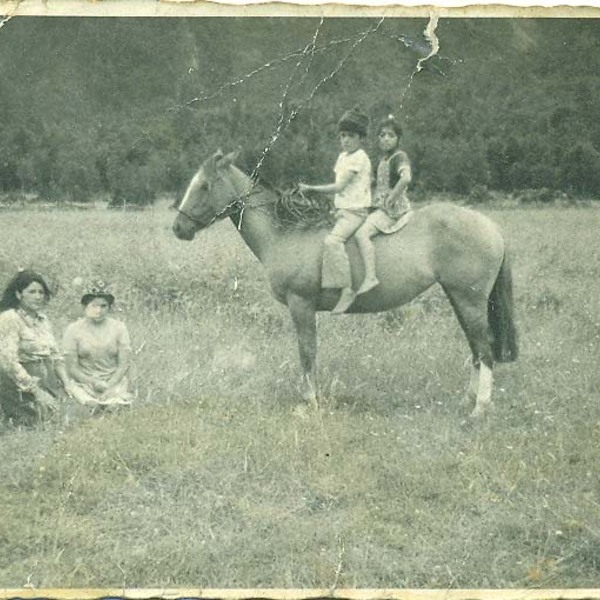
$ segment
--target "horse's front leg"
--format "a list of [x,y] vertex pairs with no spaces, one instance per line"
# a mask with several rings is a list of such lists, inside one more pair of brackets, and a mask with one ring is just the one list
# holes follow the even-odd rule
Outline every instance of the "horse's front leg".
[[310,407],[316,410],[318,406],[317,400],[318,392],[316,373],[316,354],[317,348],[316,315],[314,302],[290,292],[287,296],[287,302],[297,334],[302,372],[302,397],[308,403]]

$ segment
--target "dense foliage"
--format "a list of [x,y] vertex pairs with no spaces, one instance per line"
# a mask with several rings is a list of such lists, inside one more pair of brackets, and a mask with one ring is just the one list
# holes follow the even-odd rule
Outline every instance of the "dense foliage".
[[163,193],[180,193],[201,160],[217,148],[243,147],[241,165],[283,188],[302,180],[329,181],[337,150],[336,121],[345,108],[359,103],[375,121],[391,111],[401,118],[405,131],[404,145],[413,158],[416,191],[471,193],[485,201],[487,191],[545,190],[541,198],[551,198],[558,191],[593,197],[600,192],[600,40],[597,20],[447,19],[438,22],[439,54],[417,66],[431,48],[423,35],[426,19],[301,19],[259,18],[135,19],[25,18],[9,20],[0,34],[0,126],[0,192],[34,193],[44,198],[69,198],[80,202],[108,194],[112,202],[146,203]]

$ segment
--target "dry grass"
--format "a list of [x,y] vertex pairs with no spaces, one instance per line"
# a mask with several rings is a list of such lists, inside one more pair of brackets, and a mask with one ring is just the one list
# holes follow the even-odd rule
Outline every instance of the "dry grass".
[[397,312],[359,317],[320,317],[320,371],[325,397],[324,414],[301,421],[291,412],[298,400],[296,343],[285,310],[270,298],[259,266],[228,223],[219,224],[191,244],[178,243],[169,231],[172,214],[162,211],[138,213],[86,212],[4,212],[0,217],[4,237],[0,257],[4,281],[20,266],[33,266],[48,274],[58,291],[48,310],[58,330],[78,314],[78,291],[70,284],[75,277],[99,276],[112,281],[118,289],[120,314],[128,323],[137,353],[134,377],[140,399],[131,410],[43,431],[10,431],[0,434],[0,586],[92,586],[327,587],[335,583],[348,587],[583,587],[596,585],[600,574],[599,446],[594,443],[600,432],[600,377],[596,370],[600,331],[600,247],[597,243],[600,214],[595,208],[488,211],[503,227],[514,249],[514,272],[522,351],[520,362],[497,368],[494,415],[476,429],[463,425],[467,410],[458,404],[468,377],[467,346],[445,299],[435,290]]

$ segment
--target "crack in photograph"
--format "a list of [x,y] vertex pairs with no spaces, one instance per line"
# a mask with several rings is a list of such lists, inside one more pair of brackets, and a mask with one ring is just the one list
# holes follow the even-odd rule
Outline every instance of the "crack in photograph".
[[6,17],[0,28],[0,453],[0,588],[321,588],[591,588],[600,579],[600,378],[597,367],[600,345],[600,41],[598,19],[411,17],[371,17]]

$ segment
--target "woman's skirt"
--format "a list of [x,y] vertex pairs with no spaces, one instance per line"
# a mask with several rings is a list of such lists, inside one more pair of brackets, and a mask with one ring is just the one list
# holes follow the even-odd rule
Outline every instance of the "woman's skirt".
[[125,376],[121,381],[112,388],[110,394],[99,394],[88,384],[76,382],[73,385],[72,395],[79,403],[94,410],[99,409],[107,409],[130,405],[133,397],[128,388],[128,381]]
[[378,208],[369,215],[366,222],[377,228],[378,231],[384,234],[391,234],[396,232],[403,228],[408,222],[412,216],[412,211],[410,210],[404,213],[398,218],[391,218],[383,209]]
[[64,393],[54,367],[53,359],[48,358],[29,362],[21,363],[29,375],[38,379],[38,390],[34,393],[21,391],[12,380],[3,373],[0,373],[0,404],[5,422],[19,426],[34,426],[51,419],[58,412],[59,402],[63,397]]

